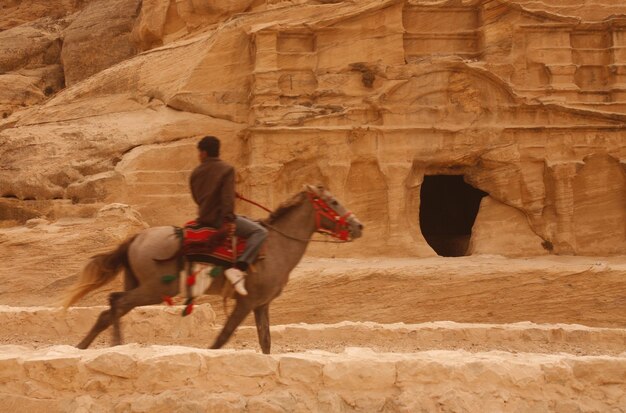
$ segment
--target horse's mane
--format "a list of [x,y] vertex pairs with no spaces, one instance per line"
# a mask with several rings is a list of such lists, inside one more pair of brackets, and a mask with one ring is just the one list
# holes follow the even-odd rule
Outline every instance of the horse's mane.
[[305,191],[302,191],[289,199],[280,204],[274,211],[270,213],[269,217],[261,222],[268,225],[274,224],[277,220],[295,207],[302,203],[304,197]]

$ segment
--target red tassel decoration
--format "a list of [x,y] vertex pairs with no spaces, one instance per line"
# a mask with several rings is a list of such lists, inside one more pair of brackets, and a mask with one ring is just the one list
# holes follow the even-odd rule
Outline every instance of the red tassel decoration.
[[194,303],[191,303],[187,305],[183,311],[183,316],[186,316],[192,313],[193,309]]

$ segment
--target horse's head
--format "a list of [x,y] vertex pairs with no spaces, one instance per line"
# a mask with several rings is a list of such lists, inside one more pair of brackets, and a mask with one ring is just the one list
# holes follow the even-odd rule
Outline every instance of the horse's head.
[[362,235],[363,226],[353,213],[349,211],[336,200],[333,195],[322,186],[305,185],[305,191],[315,211],[315,216],[317,231],[329,234],[343,241],[347,241],[358,238]]

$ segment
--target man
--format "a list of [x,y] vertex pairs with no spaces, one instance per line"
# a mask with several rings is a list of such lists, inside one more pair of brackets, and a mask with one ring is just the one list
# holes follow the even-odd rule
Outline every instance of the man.
[[245,272],[254,261],[263,242],[267,236],[267,230],[257,223],[242,216],[235,215],[234,206],[236,194],[235,189],[235,172],[233,167],[219,158],[220,152],[220,140],[213,136],[205,136],[199,141],[197,146],[199,158],[201,164],[195,168],[190,177],[190,185],[193,198],[199,208],[197,221],[203,225],[219,228],[226,227],[230,233],[247,239],[246,247],[242,255],[238,257],[234,267],[226,270],[225,275],[239,294],[244,296],[248,294],[245,285]]

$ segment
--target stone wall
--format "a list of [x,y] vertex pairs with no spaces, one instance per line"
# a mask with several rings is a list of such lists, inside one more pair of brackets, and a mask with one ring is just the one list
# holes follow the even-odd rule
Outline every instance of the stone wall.
[[512,324],[470,324],[447,322],[381,325],[376,323],[296,324],[271,327],[274,344],[283,351],[270,356],[251,350],[258,346],[255,326],[240,327],[226,350],[204,350],[219,331],[213,310],[207,305],[199,305],[187,318],[179,316],[183,307],[148,306],[134,310],[123,319],[124,335],[132,344],[107,348],[106,336],[95,342],[97,349],[79,350],[67,345],[52,344],[78,340],[107,306],[72,308],[66,314],[57,308],[0,306],[0,319],[7,327],[0,332],[0,399],[5,409],[56,412],[179,412],[202,411],[248,412],[300,411],[389,412],[437,411],[567,411],[574,410],[605,411],[618,410],[624,403],[626,382],[623,346],[626,330],[615,328],[595,328],[578,325],[520,323]]
[[0,381],[3,385],[2,397],[4,408],[52,412],[105,412],[116,411],[155,412],[221,411],[225,412],[322,411],[364,412],[373,411],[401,412],[420,411],[569,411],[573,410],[610,411],[624,406],[625,364],[624,358],[606,356],[580,357],[565,354],[555,355],[498,353],[469,353],[461,351],[430,351],[407,354],[378,353],[362,348],[350,348],[339,354],[316,351],[268,356],[248,351],[214,351],[172,346],[141,347],[131,345],[109,349],[81,351],[65,346],[56,346],[33,351],[20,347],[3,347],[0,356]]

